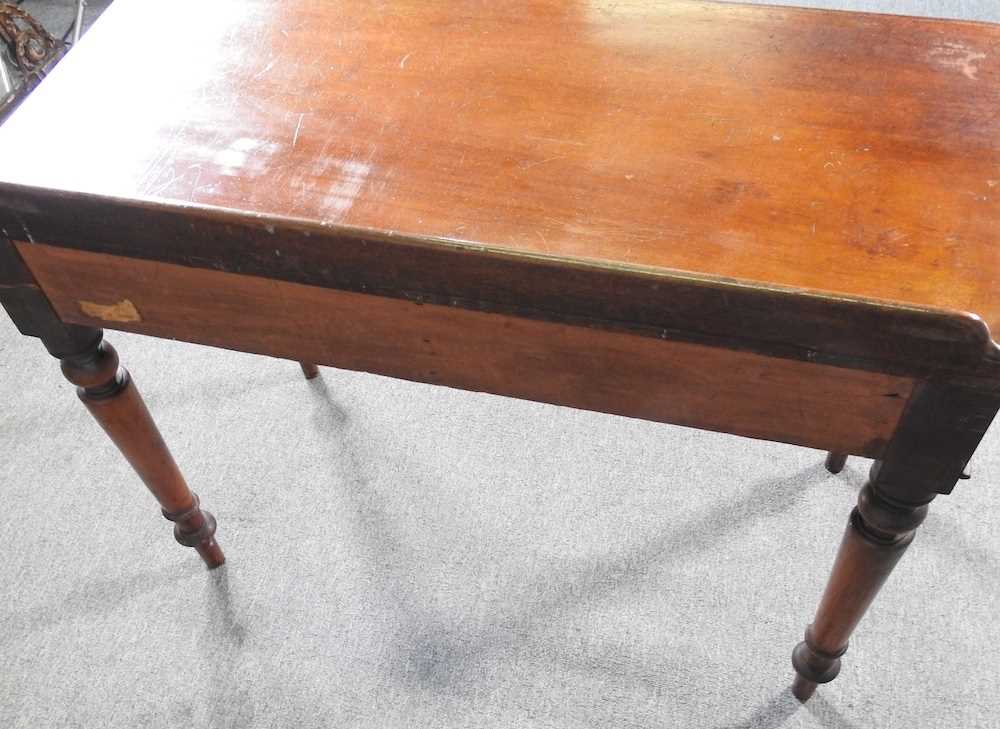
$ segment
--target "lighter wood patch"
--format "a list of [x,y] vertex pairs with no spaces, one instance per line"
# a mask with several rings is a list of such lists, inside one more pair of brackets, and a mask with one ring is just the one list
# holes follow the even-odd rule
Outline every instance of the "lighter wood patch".
[[971,80],[978,80],[978,62],[986,59],[988,55],[959,42],[946,42],[936,45],[930,52],[930,56],[940,67],[958,70],[967,78]]
[[140,322],[142,318],[132,301],[127,298],[113,304],[101,304],[89,301],[79,301],[80,310],[87,316],[111,322]]

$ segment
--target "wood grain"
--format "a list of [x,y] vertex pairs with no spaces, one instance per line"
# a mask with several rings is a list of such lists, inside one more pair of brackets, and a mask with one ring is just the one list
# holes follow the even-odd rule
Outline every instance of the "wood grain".
[[[103,326],[449,386],[876,457],[884,450],[914,384],[910,379],[601,330],[333,290],[254,277],[69,250],[40,244],[18,243],[20,253],[60,316],[67,322]],[[102,321],[87,314],[80,301],[114,303],[128,299],[139,316],[137,321]]]
[[[708,307],[684,306],[683,315],[643,324],[730,337],[750,294],[733,281],[791,294],[768,301],[781,323],[776,334],[753,308],[738,333],[744,340],[816,350],[808,332],[820,331],[820,354],[891,359],[896,339],[911,338],[899,360],[919,363],[926,350],[930,369],[953,366],[953,352],[934,360],[935,347],[958,343],[965,359],[997,355],[988,330],[1000,326],[1000,261],[994,241],[1000,215],[1000,28],[985,24],[675,0],[521,0],[509,3],[400,1],[388,6],[357,0],[219,0],[215,2],[119,0],[0,131],[0,222],[12,236],[114,253],[232,271],[292,279],[337,278],[344,255],[357,264],[338,288],[386,287],[395,296],[454,296],[470,308],[484,307],[476,286],[499,287],[496,275],[465,283],[465,267],[483,263],[479,256],[454,256],[447,265],[395,269],[395,255],[364,255],[373,238],[389,246],[487,250],[503,259],[581,261],[628,273],[652,270],[667,293],[694,277],[714,284]],[[568,315],[600,306],[552,275],[524,306],[559,301],[565,286]],[[816,327],[826,320],[845,322],[844,300],[860,300],[862,322],[850,334]],[[87,145],[62,132],[64,111],[83,101],[103,112],[74,120]],[[626,293],[618,315],[656,305]],[[820,297],[830,315],[805,314],[807,294]],[[35,151],[43,141],[57,165],[39,164]],[[178,58],[171,40],[180,35],[192,50]],[[133,29],[152,26],[162,30],[152,37]],[[149,225],[156,212],[170,224]]]

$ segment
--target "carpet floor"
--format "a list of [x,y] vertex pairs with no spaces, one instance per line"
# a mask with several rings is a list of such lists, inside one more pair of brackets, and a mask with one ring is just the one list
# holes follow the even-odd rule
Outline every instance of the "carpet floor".
[[[323,368],[322,378],[306,383],[295,363],[110,332],[192,486],[217,518],[228,565],[208,574],[192,552],[176,545],[154,502],[78,401],[38,342],[23,337],[0,315],[0,727],[379,727],[697,727],[738,729],[985,728],[1000,725],[996,673],[1000,658],[1000,510],[993,485],[1000,481],[1000,428],[991,431],[955,494],[936,501],[917,539],[857,632],[839,678],[803,707],[790,696],[790,653],[815,609],[845,522],[870,463],[854,457],[840,476],[827,474],[818,451]],[[892,2],[892,11],[1000,21],[995,0],[944,2]],[[883,3],[839,0],[812,5],[872,10]]]

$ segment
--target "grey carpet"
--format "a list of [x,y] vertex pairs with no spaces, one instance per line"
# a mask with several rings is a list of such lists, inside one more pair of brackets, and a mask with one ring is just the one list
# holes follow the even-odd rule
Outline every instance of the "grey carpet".
[[[688,727],[729,728],[996,727],[1000,710],[995,671],[1000,659],[1000,512],[993,487],[1000,478],[1000,432],[992,431],[972,465],[974,478],[937,502],[913,547],[854,637],[842,675],[803,708],[791,698],[789,654],[814,610],[845,521],[869,464],[855,457],[841,476],[828,476],[816,451],[327,369],[321,379],[306,384],[294,363],[115,333],[111,334],[191,483],[217,517],[229,564],[206,574],[193,553],[176,545],[149,495],[86,413],[43,348],[0,321],[0,727]],[[893,11],[1000,20],[994,2],[914,2],[892,3]],[[874,2],[829,2],[827,6],[874,7]]]

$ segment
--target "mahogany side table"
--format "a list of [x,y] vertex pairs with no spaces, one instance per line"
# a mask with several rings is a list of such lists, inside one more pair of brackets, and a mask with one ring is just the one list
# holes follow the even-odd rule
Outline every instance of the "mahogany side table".
[[876,459],[849,522],[815,618],[793,655],[800,699],[837,675],[851,633],[910,542],[935,496],[951,492],[1000,405],[1000,352],[990,333],[1000,322],[1000,27],[975,23],[685,1],[528,0],[502,3],[405,0],[388,5],[357,0],[119,0],[0,130],[0,300],[22,333],[40,338],[89,408],[159,501],[180,542],[196,548],[210,568],[222,563],[213,520],[190,491],[102,329],[110,328],[824,449],[835,471],[848,453]]

